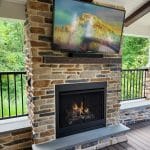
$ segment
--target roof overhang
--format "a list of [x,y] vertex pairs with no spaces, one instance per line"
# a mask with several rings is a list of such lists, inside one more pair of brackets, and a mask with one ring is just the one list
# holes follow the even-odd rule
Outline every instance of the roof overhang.
[[124,28],[124,33],[130,35],[135,35],[133,36],[137,35],[136,36],[146,37],[150,38],[150,12],[148,13],[133,23],[127,27]]
[[118,5],[124,7],[126,11],[126,17],[124,30],[124,34],[129,35],[139,36],[146,37],[150,37],[150,4],[149,0],[93,0],[100,3],[107,3],[111,5],[118,6]]
[[[16,19],[25,20],[25,5],[27,0],[0,0],[0,17],[5,18],[9,18]],[[145,15],[143,12],[143,16],[141,16],[136,20],[133,21],[129,26],[124,28],[124,34],[148,37],[150,37],[150,13],[146,12]],[[139,9],[146,3],[150,1],[148,0],[111,0],[94,0],[95,2],[102,3],[107,3],[111,5],[124,7],[126,11],[126,19]]]
[[0,17],[5,18],[17,19],[21,20],[25,20],[25,2],[26,4],[25,0],[0,0]]

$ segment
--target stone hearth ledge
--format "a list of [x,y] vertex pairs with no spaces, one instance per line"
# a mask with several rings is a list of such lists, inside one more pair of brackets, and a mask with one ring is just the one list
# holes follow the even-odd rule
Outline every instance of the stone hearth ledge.
[[74,146],[79,145],[80,145],[96,141],[97,140],[104,139],[108,137],[112,137],[119,134],[126,133],[129,129],[129,128],[121,124],[117,125],[113,125],[106,127],[93,130],[92,130],[85,132],[76,134],[61,138],[59,138],[53,141],[48,142],[41,144],[35,144],[32,146],[33,150],[61,150],[68,149]]

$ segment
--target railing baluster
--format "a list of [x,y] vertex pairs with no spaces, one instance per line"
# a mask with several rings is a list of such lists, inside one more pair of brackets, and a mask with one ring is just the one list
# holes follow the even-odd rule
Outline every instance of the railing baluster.
[[142,70],[142,74],[141,83],[141,97],[145,97],[143,95],[143,89],[144,91],[143,84],[143,74],[144,72]]
[[23,101],[24,103],[23,94],[23,83],[22,72],[21,75],[21,92],[22,104],[22,116],[24,113],[24,104]]
[[131,75],[130,82],[131,86],[130,95],[130,99],[132,99],[133,95],[132,97],[133,93],[133,71],[131,71]]
[[136,97],[134,96],[134,92],[135,84],[134,86],[135,81],[134,83],[135,77],[135,69],[133,72],[133,97],[132,98]]
[[129,72],[127,70],[127,99],[129,95],[129,88],[128,90],[129,80]]
[[140,93],[141,89],[141,71],[139,71],[139,97],[141,97],[141,91]]
[[138,92],[138,88],[137,90],[138,86],[137,84],[138,82],[138,71],[136,69],[136,94],[135,98],[139,97],[138,96],[137,94]]
[[144,99],[146,96],[145,92],[146,88],[146,69],[144,72]]
[[14,90],[15,94],[14,92],[15,96],[14,94],[15,98],[15,107],[16,117],[18,113],[17,112],[17,96],[16,83],[16,74],[14,74],[14,88],[15,92]]
[[2,75],[0,73],[0,85],[1,99],[1,113],[3,119],[4,116],[3,103],[3,88]]
[[9,75],[7,73],[7,82],[8,94],[8,105],[9,111],[8,109],[9,113],[9,118],[11,116],[10,109],[10,92],[9,79]]
[[131,69],[129,75],[130,81],[130,85],[129,83],[130,89],[129,93],[130,91],[130,99],[132,99],[131,95],[132,83],[132,73]]
[[124,72],[124,92],[123,97],[124,99],[126,94],[125,91],[125,86],[126,76],[126,72]]

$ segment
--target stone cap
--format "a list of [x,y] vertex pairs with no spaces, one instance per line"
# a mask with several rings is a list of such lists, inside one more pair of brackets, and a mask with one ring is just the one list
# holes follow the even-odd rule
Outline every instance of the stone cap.
[[26,128],[30,128],[31,126],[30,122],[27,116],[23,117],[22,117],[10,119],[1,120],[0,123],[0,134],[2,134],[13,131]]

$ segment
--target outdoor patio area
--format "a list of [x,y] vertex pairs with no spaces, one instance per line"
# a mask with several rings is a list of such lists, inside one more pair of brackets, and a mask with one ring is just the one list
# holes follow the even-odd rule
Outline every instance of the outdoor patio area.
[[0,150],[101,150],[150,150],[150,20],[150,0],[47,0],[0,0]]
[[150,136],[150,121],[144,121],[146,122],[141,122],[136,124],[130,125],[129,126],[131,130],[127,133],[127,135],[128,141],[126,142],[121,143],[111,146],[105,148],[102,150],[149,150],[150,148],[150,140],[149,142]]

